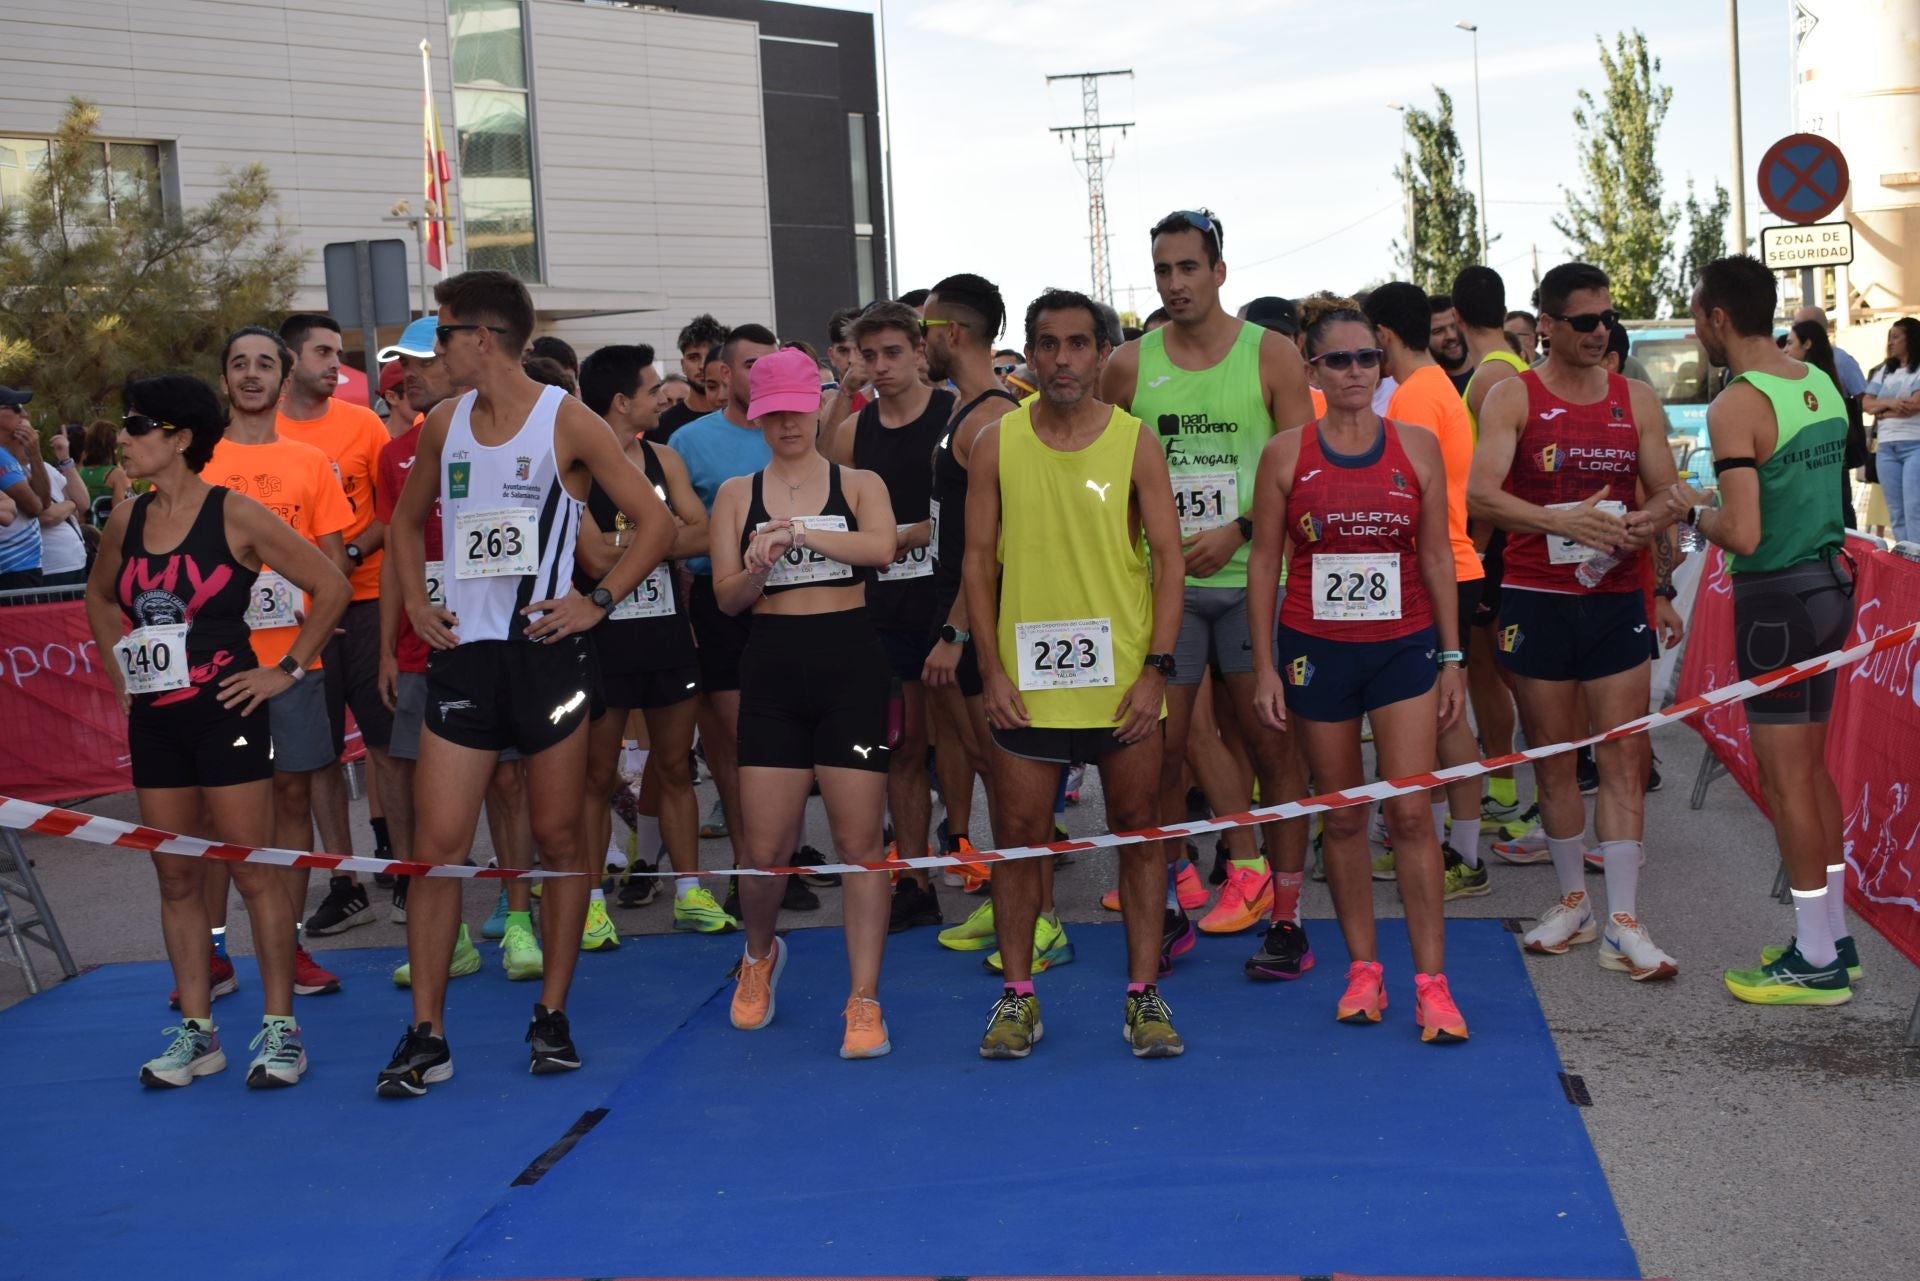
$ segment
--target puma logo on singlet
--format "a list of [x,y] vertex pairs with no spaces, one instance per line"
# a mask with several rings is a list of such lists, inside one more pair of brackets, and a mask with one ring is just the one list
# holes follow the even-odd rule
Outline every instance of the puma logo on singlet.
[[1568,411],[1563,407],[1555,407],[1546,411],[1542,411],[1539,416],[1542,421],[1551,421]]
[[1110,488],[1111,482],[1104,484],[1098,484],[1090,479],[1085,482],[1087,488],[1094,491],[1103,501],[1107,495],[1107,490]]
[[1171,375],[1162,375],[1150,381],[1147,385],[1149,389],[1156,389],[1168,382],[1171,381]]

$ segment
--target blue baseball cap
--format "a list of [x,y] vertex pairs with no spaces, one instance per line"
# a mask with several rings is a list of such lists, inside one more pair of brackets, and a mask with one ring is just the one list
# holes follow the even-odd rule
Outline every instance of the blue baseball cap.
[[435,357],[436,333],[438,322],[437,317],[427,316],[416,319],[409,323],[396,343],[379,350],[376,358],[383,363],[391,361],[403,355],[425,358]]

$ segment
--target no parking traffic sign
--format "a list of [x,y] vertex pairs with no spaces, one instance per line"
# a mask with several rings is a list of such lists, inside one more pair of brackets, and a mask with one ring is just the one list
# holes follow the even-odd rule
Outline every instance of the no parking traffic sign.
[[1759,191],[1766,208],[1786,221],[1803,224],[1817,223],[1838,208],[1848,190],[1849,172],[1845,158],[1833,141],[1817,134],[1799,133],[1780,139],[1767,150],[1760,162],[1758,176]]

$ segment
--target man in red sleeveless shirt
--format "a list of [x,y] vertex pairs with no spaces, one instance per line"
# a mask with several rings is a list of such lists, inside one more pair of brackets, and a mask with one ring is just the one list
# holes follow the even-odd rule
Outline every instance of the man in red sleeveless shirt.
[[[1552,342],[1546,363],[1497,385],[1484,401],[1468,493],[1469,512],[1509,532],[1496,642],[1500,660],[1512,675],[1527,741],[1540,746],[1586,736],[1578,698],[1584,692],[1594,727],[1604,731],[1646,713],[1650,689],[1651,629],[1642,590],[1648,542],[1671,522],[1669,514],[1633,509],[1637,479],[1648,494],[1661,495],[1675,476],[1664,413],[1653,388],[1606,372],[1609,332],[1618,325],[1605,272],[1589,264],[1569,263],[1550,270],[1539,287],[1541,333]],[[1644,787],[1651,751],[1644,735],[1634,735],[1596,747],[1600,783],[1595,822],[1603,856],[1608,906],[1599,963],[1640,980],[1672,978],[1678,963],[1655,945],[1637,918],[1635,896],[1644,847]],[[1571,752],[1535,763],[1541,815],[1562,897],[1522,939],[1529,951],[1556,955],[1601,935],[1584,886],[1584,811]]]

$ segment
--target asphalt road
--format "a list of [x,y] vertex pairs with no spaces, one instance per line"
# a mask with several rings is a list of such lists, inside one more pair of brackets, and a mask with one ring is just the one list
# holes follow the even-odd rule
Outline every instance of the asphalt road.
[[[1791,934],[1791,911],[1767,896],[1777,859],[1770,827],[1729,779],[1715,783],[1701,812],[1687,806],[1702,747],[1691,731],[1673,726],[1655,734],[1667,786],[1648,798],[1649,861],[1640,886],[1640,912],[1658,942],[1682,963],[1679,980],[1644,986],[1597,967],[1592,946],[1556,958],[1528,957],[1527,968],[1567,1069],[1584,1077],[1593,1101],[1582,1113],[1646,1275],[1705,1281],[1830,1277],[1907,1279],[1920,1269],[1920,1216],[1914,1213],[1912,1170],[1920,1144],[1920,1051],[1902,1048],[1906,1024],[1920,989],[1920,973],[1863,923],[1854,928],[1867,974],[1852,1003],[1835,1009],[1757,1008],[1735,1002],[1718,981],[1723,966],[1753,964],[1758,947]],[[162,958],[155,880],[141,854],[37,837],[26,842],[71,949],[82,966]],[[1555,897],[1551,868],[1494,866],[1492,894],[1450,904],[1450,915],[1510,918],[1538,915]],[[1113,854],[1092,852],[1057,876],[1056,901],[1067,923],[1114,919],[1097,902],[1113,882]],[[311,942],[314,949],[400,945],[404,928],[385,922]],[[665,894],[648,908],[614,912],[623,934],[666,933],[672,923]],[[1499,1102],[1501,1082],[1490,1078],[1475,1098],[1435,1099],[1464,1125]],[[1075,835],[1105,830],[1097,780],[1090,777],[1083,804],[1068,811]],[[826,889],[818,912],[783,914],[783,929],[838,925],[838,891]],[[1309,882],[1303,908],[1315,933],[1334,930],[1325,886]],[[492,889],[475,883],[466,890],[465,918],[476,924],[492,909]],[[21,974],[0,964],[0,1006],[27,998]],[[91,802],[92,812],[133,819],[131,795]],[[818,801],[810,806],[808,842],[831,850]],[[250,952],[246,919],[235,898],[231,950]],[[958,922],[976,901],[943,889],[946,918]],[[703,866],[727,866],[732,856],[726,841],[706,841]],[[1376,909],[1383,918],[1400,912],[1392,885],[1376,883]],[[364,802],[357,802],[353,830],[368,852]],[[49,983],[58,973],[49,956],[35,950],[38,973]],[[1468,1197],[1499,1198],[1500,1186],[1462,1189]],[[1471,993],[1455,993],[1471,1020]],[[488,854],[482,823],[475,857]],[[313,901],[324,892],[324,877],[314,877]],[[1522,1153],[1512,1177],[1526,1177]],[[701,785],[702,813],[713,794]]]

